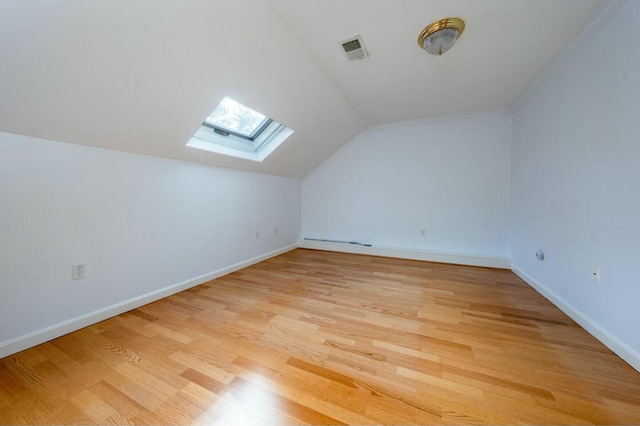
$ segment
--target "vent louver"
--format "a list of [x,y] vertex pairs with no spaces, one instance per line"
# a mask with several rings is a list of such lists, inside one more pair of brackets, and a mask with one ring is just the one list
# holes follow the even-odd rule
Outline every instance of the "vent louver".
[[349,60],[350,61],[356,60],[360,60],[368,57],[368,54],[364,46],[361,36],[358,35],[345,40],[339,42],[343,49]]

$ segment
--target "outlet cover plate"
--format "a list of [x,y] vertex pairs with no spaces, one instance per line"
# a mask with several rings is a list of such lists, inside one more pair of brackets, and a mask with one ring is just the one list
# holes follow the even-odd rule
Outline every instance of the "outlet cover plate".
[[73,280],[76,280],[86,278],[86,265],[84,264],[76,264],[72,265],[72,276]]

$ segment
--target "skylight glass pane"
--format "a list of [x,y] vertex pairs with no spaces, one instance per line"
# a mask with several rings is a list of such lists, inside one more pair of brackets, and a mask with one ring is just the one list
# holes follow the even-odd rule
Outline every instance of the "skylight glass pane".
[[227,97],[225,97],[205,121],[207,123],[213,126],[228,130],[251,139],[256,136],[256,132],[260,130],[265,123],[269,118]]

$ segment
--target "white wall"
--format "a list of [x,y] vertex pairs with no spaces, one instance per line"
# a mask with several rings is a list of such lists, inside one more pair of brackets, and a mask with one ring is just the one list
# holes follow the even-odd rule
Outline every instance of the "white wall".
[[[511,213],[510,242],[514,269],[623,357],[640,369],[640,308],[640,182],[640,1],[630,1],[576,53],[548,78],[514,113],[513,122]],[[593,283],[591,274],[593,265],[601,266],[602,284]],[[547,256],[543,262],[537,261],[533,255],[541,247]]]
[[[248,173],[144,156],[0,133],[0,356],[90,322],[92,313],[105,311],[104,318],[114,313],[113,307],[148,295],[178,284],[174,290],[197,283],[237,265],[295,246],[299,235],[301,180]],[[75,263],[86,263],[88,276],[85,280],[71,281],[71,265]],[[261,230],[260,239],[255,239],[255,230]]]
[[[456,255],[508,258],[508,223],[511,119],[508,113],[371,129],[363,132],[304,179],[302,186],[302,237],[354,241],[403,250],[450,253]],[[420,235],[423,228],[427,231],[425,236]]]

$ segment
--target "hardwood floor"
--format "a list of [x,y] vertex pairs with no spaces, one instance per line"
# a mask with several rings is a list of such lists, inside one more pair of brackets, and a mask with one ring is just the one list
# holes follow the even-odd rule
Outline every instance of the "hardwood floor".
[[517,424],[640,424],[640,375],[509,271],[297,249],[286,254],[0,360],[0,424],[276,424]]

